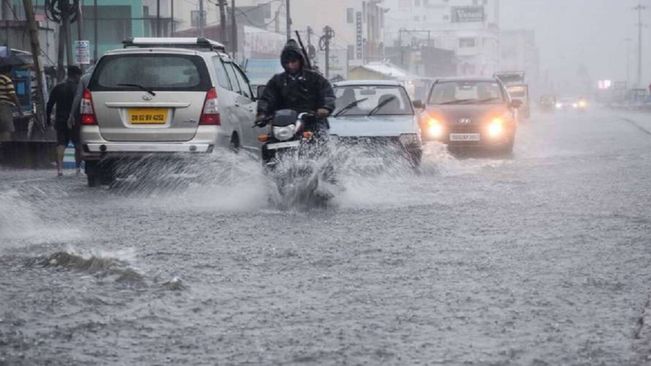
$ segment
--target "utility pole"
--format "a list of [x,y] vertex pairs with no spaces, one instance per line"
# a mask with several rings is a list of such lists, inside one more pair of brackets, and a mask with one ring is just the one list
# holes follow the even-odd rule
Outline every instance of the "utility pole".
[[94,22],[94,53],[93,57],[95,62],[97,62],[98,56],[98,46],[99,48],[98,41],[98,7],[97,0],[93,0]]
[[169,36],[173,37],[175,32],[174,15],[174,0],[170,0],[170,32]]
[[64,56],[67,56],[67,65],[73,65],[72,50],[72,33],[70,27],[72,22],[80,20],[81,14],[79,14],[79,0],[65,0],[57,1],[46,1],[45,6],[46,16],[53,21],[59,23],[59,44],[57,60],[58,65],[57,70],[57,80],[60,81],[65,77],[64,62]]
[[630,65],[631,45],[632,39],[630,38],[625,38],[624,40],[626,43],[626,82],[627,88],[630,88],[631,83],[630,76]]
[[204,6],[203,0],[199,0],[199,32],[201,37],[205,36],[204,35]]
[[157,0],[156,3],[156,35],[157,37],[161,37],[161,28],[160,23],[161,19],[160,8],[160,0]]
[[286,9],[286,35],[288,42],[291,38],[291,24],[292,26],[290,7],[290,0],[286,0],[286,5],[285,3]]
[[[77,31],[78,35],[77,40],[80,41],[84,38],[82,38],[83,28],[83,14],[82,3],[81,0],[78,4],[78,10],[77,8],[78,13],[77,22]],[[84,65],[80,63],[80,65],[79,66],[83,73],[84,69],[85,69]]]
[[237,0],[232,0],[231,3],[231,9],[232,7],[231,16],[231,47],[232,51],[233,59],[236,59],[236,55],[238,50],[237,44],[238,38],[237,40],[237,35],[236,10],[236,6],[235,1]]
[[640,0],[639,5],[634,8],[638,13],[638,58],[637,81],[637,85],[638,87],[642,86],[642,62],[643,58],[642,54],[642,38],[643,30],[642,15],[642,11],[646,9],[646,7],[642,5],[641,0]]
[[226,23],[227,16],[226,15],[226,1],[224,0],[219,0],[218,4],[220,12],[220,40],[223,44],[227,44],[226,29],[227,24]]
[[36,75],[38,90],[36,94],[36,100],[38,121],[43,123],[45,114],[45,105],[43,91],[44,93],[45,87],[43,81],[43,73],[40,62],[40,48],[38,34],[38,30],[33,10],[34,8],[31,0],[23,0],[23,4],[29,28],[31,51]]
[[325,76],[327,80],[329,78],[330,50],[330,42],[332,38],[334,38],[335,34],[334,30],[329,26],[325,26],[323,30],[324,34],[320,39],[319,42],[320,49],[325,51]]
[[404,65],[404,52],[402,44],[402,34],[404,30],[405,29],[400,29],[399,31],[398,48],[399,46],[400,56],[400,66],[403,67]]
[[4,31],[5,31],[6,46],[9,51],[11,47],[9,39],[9,21],[10,17],[9,16],[11,3],[10,5],[9,0],[2,0],[2,18],[5,22],[5,27]]

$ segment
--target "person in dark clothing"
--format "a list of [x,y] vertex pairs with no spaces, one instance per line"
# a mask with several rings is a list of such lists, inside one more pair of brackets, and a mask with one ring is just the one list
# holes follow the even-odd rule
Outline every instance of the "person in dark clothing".
[[268,116],[272,116],[275,111],[283,109],[292,109],[300,113],[304,112],[315,113],[317,118],[312,125],[306,125],[306,129],[311,130],[317,134],[328,129],[327,118],[335,107],[335,96],[330,82],[317,72],[307,69],[303,53],[294,40],[289,40],[281,53],[281,63],[285,71],[275,75],[271,78],[258,102],[256,125],[262,127],[266,124],[265,120]]
[[75,145],[75,155],[77,174],[79,174],[81,160],[79,142],[79,131],[78,126],[69,125],[68,121],[71,113],[76,92],[80,79],[82,73],[80,68],[76,66],[69,66],[67,79],[54,87],[47,102],[46,115],[47,126],[51,125],[51,116],[53,108],[56,104],[55,122],[54,126],[57,133],[57,176],[63,176],[63,161],[65,149],[70,141]]

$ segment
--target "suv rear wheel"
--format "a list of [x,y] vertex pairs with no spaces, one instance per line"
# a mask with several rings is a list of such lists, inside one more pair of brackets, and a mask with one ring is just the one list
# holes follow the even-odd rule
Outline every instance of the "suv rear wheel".
[[86,168],[85,170],[87,177],[87,183],[89,187],[97,187],[103,184],[106,185],[111,185],[115,180],[115,163],[108,161],[86,161],[85,164]]

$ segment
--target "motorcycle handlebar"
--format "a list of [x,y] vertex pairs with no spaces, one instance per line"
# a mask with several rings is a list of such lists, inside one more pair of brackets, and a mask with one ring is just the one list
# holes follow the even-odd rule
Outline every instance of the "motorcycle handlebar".
[[[297,120],[300,120],[304,122],[306,121],[306,119],[316,118],[317,116],[316,112],[311,111],[309,112],[302,112],[298,114]],[[266,126],[272,119],[273,121],[273,116],[265,116],[264,118],[260,120],[260,122],[264,122],[264,125],[259,125],[258,122],[255,122],[252,127],[253,128]]]

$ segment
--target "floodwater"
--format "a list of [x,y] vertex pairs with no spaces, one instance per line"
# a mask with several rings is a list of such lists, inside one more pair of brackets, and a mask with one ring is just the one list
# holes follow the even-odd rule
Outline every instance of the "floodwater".
[[143,166],[147,177],[123,181],[113,188],[87,189],[83,176],[54,177],[54,171],[0,170],[0,365],[318,364],[567,365],[637,365],[651,362],[650,308],[651,280],[651,136],[639,129],[651,130],[646,117],[607,111],[593,111],[583,114],[566,113],[538,115],[521,124],[513,157],[450,156],[442,145],[428,144],[421,174],[398,167],[368,176],[348,172],[339,176],[340,189],[329,207],[311,211],[281,208],[269,198],[273,188],[251,157],[222,152],[173,168]]

